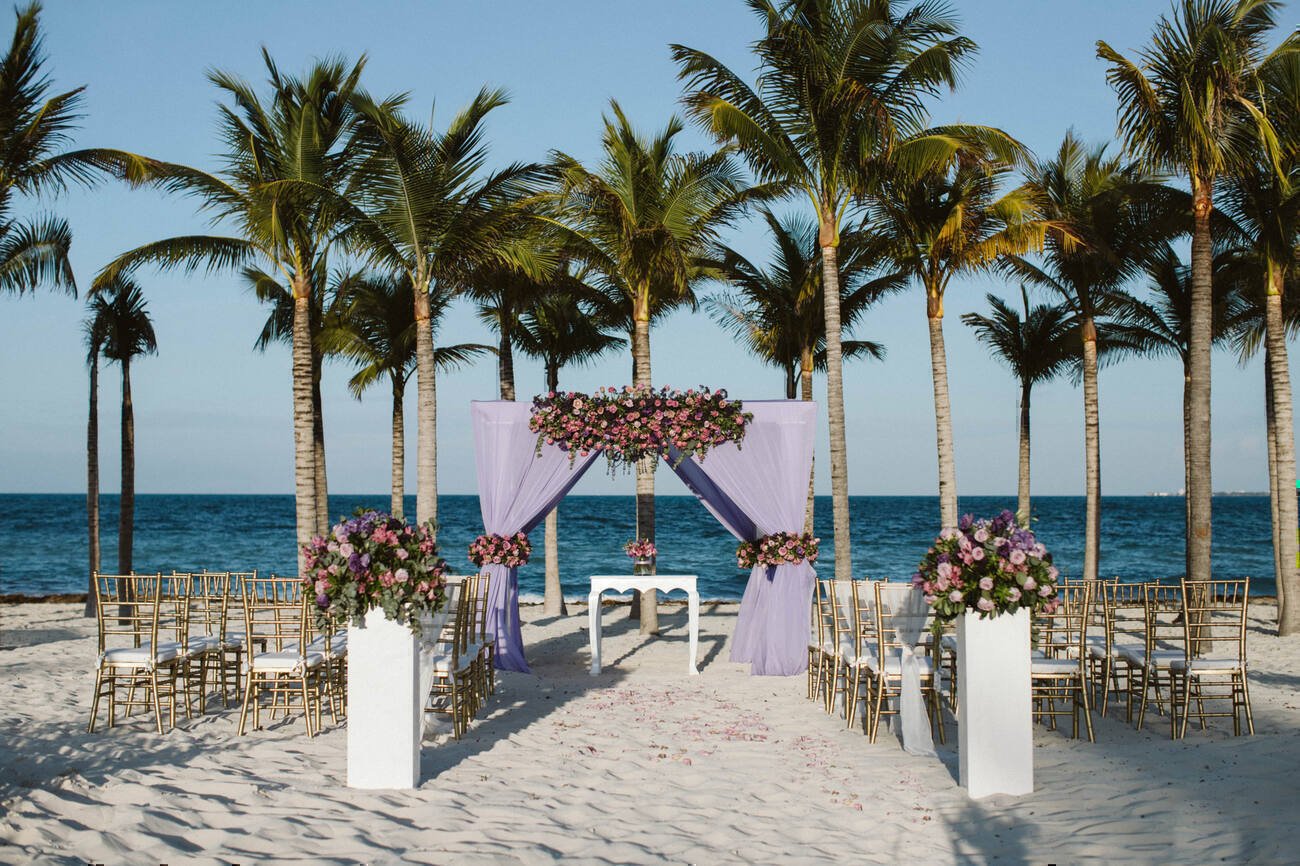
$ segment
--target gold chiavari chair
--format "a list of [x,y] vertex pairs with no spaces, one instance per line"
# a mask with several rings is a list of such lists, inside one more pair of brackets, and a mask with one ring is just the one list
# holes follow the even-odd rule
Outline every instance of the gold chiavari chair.
[[489,609],[488,604],[491,573],[482,572],[468,578],[474,604],[474,615],[467,652],[473,651],[476,656],[478,687],[478,707],[484,705],[488,696],[495,693],[495,677],[492,646],[493,641],[489,641]]
[[164,614],[169,605],[161,600],[164,582],[161,575],[107,575],[96,573],[96,611],[99,656],[88,731],[93,734],[101,698],[108,698],[108,727],[115,726],[117,710],[120,706],[127,717],[135,707],[153,710],[158,734],[164,732],[162,703],[167,703],[169,727],[175,727],[178,674],[184,647],[179,641],[161,639],[176,628]]
[[186,655],[183,667],[187,688],[187,700],[191,687],[197,687],[200,714],[205,712],[209,678],[222,696],[223,705],[227,705],[229,684],[223,663],[223,641],[227,626],[230,574],[204,571],[190,574],[173,573],[173,578],[181,582],[177,587],[183,589],[186,608]]
[[[452,716],[454,738],[460,739],[467,728],[473,712],[475,667],[478,654],[476,648],[472,655],[469,651],[475,604],[472,591],[466,579],[448,583],[448,604],[453,612],[448,626],[451,633],[451,642],[442,642],[432,658],[433,674],[430,697],[425,711],[446,713]],[[445,702],[439,707],[432,699],[440,699]]]
[[821,638],[819,649],[817,682],[815,688],[814,699],[820,698],[825,706],[831,699],[831,693],[835,686],[837,655],[834,596],[834,581],[829,579],[816,580],[816,589],[818,601],[818,615],[820,619],[819,633]]
[[[271,577],[244,578],[241,582],[245,624],[246,650],[245,690],[239,725],[239,734],[245,733],[249,709],[253,709],[253,726],[260,729],[261,710],[265,708],[275,717],[302,708],[308,737],[314,736],[320,728],[320,695],[325,658],[323,653],[308,648],[311,625],[302,583],[297,577]],[[263,642],[266,648],[259,651],[256,647]],[[262,698],[264,694],[270,698],[264,705]]]
[[[1231,717],[1235,736],[1241,736],[1243,717],[1248,734],[1255,734],[1247,680],[1246,628],[1248,597],[1248,580],[1240,580],[1182,581],[1185,604],[1183,623],[1187,657],[1181,660],[1175,659],[1171,665],[1175,689],[1181,688],[1182,717],[1178,737],[1185,736],[1189,718],[1196,715],[1201,728],[1205,730],[1207,717]],[[1206,711],[1206,701],[1228,701],[1227,711]]]
[[[898,712],[890,703],[894,698],[902,698],[902,656],[906,648],[899,639],[899,632],[913,632],[920,636],[925,634],[930,608],[916,615],[917,622],[908,622],[913,617],[907,610],[908,594],[918,592],[910,583],[893,583],[881,581],[875,583],[875,633],[878,639],[879,654],[866,656],[866,666],[872,679],[868,689],[873,699],[868,705],[867,732],[872,743],[876,742],[882,716]],[[920,667],[921,692],[933,732],[937,727],[937,737],[941,744],[946,742],[940,699],[938,677],[933,657],[912,650]]]
[[1089,684],[1093,691],[1092,707],[1104,715],[1103,703],[1105,698],[1113,664],[1112,635],[1110,620],[1110,601],[1118,584],[1118,577],[1107,580],[1097,580],[1093,588],[1088,609],[1088,631],[1086,639],[1086,654]]
[[[227,588],[229,597],[227,605],[234,604],[236,611],[233,616],[228,614],[226,629],[222,636],[221,677],[223,693],[223,705],[228,706],[226,695],[226,683],[232,684],[232,692],[237,703],[243,694],[243,673],[246,641],[243,611],[243,597],[242,586],[244,578],[254,579],[258,576],[256,570],[251,572],[230,572]],[[264,643],[260,648],[265,649]]]
[[823,620],[821,581],[814,581],[813,594],[810,607],[810,629],[808,643],[807,698],[814,701],[820,694],[820,681],[823,656],[822,647],[826,640],[824,618]]
[[[1080,734],[1079,717],[1082,712],[1089,741],[1095,742],[1089,704],[1089,659],[1088,628],[1092,615],[1092,581],[1058,586],[1058,604],[1051,614],[1041,610],[1036,613],[1034,630],[1040,645],[1031,658],[1031,678],[1035,720],[1048,719],[1050,728],[1055,730],[1057,717],[1068,715],[1072,718],[1072,735],[1076,740]],[[1069,702],[1069,710],[1057,708],[1057,701]]]
[[827,651],[830,666],[825,697],[825,712],[832,715],[841,696],[847,700],[847,688],[849,671],[846,659],[853,650],[853,638],[852,581],[832,579],[826,582],[829,595],[833,646]]
[[[879,656],[879,640],[876,632],[875,603],[875,581],[853,580],[851,584],[851,636],[852,646],[843,652],[843,661],[847,669],[845,711],[846,727],[853,727],[858,704],[865,700],[864,717],[868,714],[872,703],[872,686],[874,681],[868,668],[868,659]],[[861,694],[864,683],[867,687],[867,695]]]
[[[1127,696],[1130,690],[1129,674],[1130,666],[1122,657],[1125,652],[1141,652],[1145,644],[1145,583],[1126,583],[1115,580],[1106,585],[1103,600],[1105,606],[1104,641],[1106,649],[1104,663],[1096,666],[1106,674],[1093,683],[1101,691],[1099,703],[1101,717],[1106,715],[1111,693]],[[1132,721],[1132,706],[1127,708],[1127,721]],[[1098,649],[1090,646],[1090,653],[1096,657]]]
[[1174,661],[1186,659],[1185,633],[1181,621],[1184,606],[1181,585],[1153,583],[1143,584],[1144,606],[1144,641],[1140,647],[1126,646],[1120,648],[1119,658],[1125,668],[1128,685],[1128,718],[1132,719],[1133,706],[1138,706],[1136,728],[1141,731],[1149,702],[1154,702],[1157,711],[1169,710],[1171,739],[1176,736],[1175,718],[1178,709],[1174,704],[1178,696],[1172,689],[1171,667]]
[[312,627],[308,630],[315,635],[308,647],[310,651],[320,653],[324,658],[321,680],[322,689],[330,711],[332,721],[336,724],[346,718],[347,702],[347,631],[344,623],[332,617],[322,619],[318,614],[313,599],[309,597],[307,601],[308,616],[312,619]]

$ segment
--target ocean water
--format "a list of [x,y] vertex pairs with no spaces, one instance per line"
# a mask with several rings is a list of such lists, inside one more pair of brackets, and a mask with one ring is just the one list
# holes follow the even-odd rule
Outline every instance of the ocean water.
[[[136,571],[228,570],[295,573],[294,504],[292,495],[138,495],[136,502],[134,562]],[[0,494],[0,594],[85,592],[87,563],[84,495]],[[1131,580],[1175,577],[1183,573],[1183,499],[1179,497],[1104,497],[1102,505],[1101,574]],[[903,578],[911,574],[938,527],[937,497],[862,496],[850,498],[854,576]],[[698,574],[702,598],[739,599],[748,575],[735,567],[735,541],[693,497],[667,495],[656,500],[658,564],[661,571]],[[558,551],[565,597],[585,599],[589,574],[629,572],[631,568],[621,546],[634,535],[634,498],[629,496],[569,496],[560,506]],[[1222,496],[1214,499],[1214,573],[1220,577],[1251,577],[1253,594],[1274,593],[1268,497]],[[1065,574],[1081,573],[1085,503],[1083,497],[1037,497],[1035,530]],[[454,570],[463,573],[473,569],[466,557],[467,544],[482,530],[476,496],[441,496],[439,546]],[[106,572],[116,567],[118,497],[101,496],[102,566]],[[543,527],[532,532],[533,560],[519,572],[522,598],[538,600],[543,592]],[[818,573],[833,575],[833,547],[830,497],[817,497],[816,530],[822,541]],[[331,515],[349,514],[358,506],[388,508],[387,494],[330,496]],[[1015,505],[1014,497],[962,497],[960,510],[986,516]],[[415,514],[414,496],[407,498],[407,514]]]

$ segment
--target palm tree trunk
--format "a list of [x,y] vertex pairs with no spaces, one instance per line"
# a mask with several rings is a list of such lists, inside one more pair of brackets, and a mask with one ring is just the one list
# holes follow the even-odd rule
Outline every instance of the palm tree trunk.
[[430,306],[427,280],[418,280],[415,295],[417,400],[417,522],[421,524],[430,523],[436,539],[437,515],[436,375]]
[[121,474],[118,545],[118,574],[130,574],[133,567],[134,483],[134,428],[130,373],[130,357],[121,358],[122,387],[121,404]]
[[391,471],[391,513],[399,519],[404,517],[404,466],[405,462],[404,447],[404,381],[398,376],[393,376],[392,381],[392,448]]
[[1281,542],[1281,522],[1279,512],[1281,491],[1277,460],[1277,447],[1271,360],[1269,351],[1266,346],[1264,370],[1265,377],[1266,439],[1269,483],[1270,515],[1272,534],[1272,547],[1274,563],[1274,577],[1280,612],[1284,597]]
[[935,413],[939,480],[940,522],[943,529],[956,528],[958,520],[958,512],[954,451],[950,402],[943,331],[943,299],[939,289],[927,286],[927,317],[929,334]]
[[500,333],[498,353],[499,388],[499,400],[514,401],[516,397],[511,335],[508,327],[503,322],[500,326]]
[[[558,557],[558,505],[545,517],[545,534],[544,543],[545,559],[544,612],[545,616],[567,615],[568,611],[563,596]],[[547,391],[553,393],[558,392],[558,365],[548,362],[546,371]]]
[[1295,493],[1296,465],[1292,393],[1289,375],[1286,329],[1282,306],[1283,276],[1280,268],[1272,265],[1269,270],[1269,285],[1266,297],[1266,332],[1273,397],[1274,436],[1277,459],[1278,541],[1282,579],[1277,586],[1279,611],[1278,616],[1278,635],[1288,636],[1300,633],[1300,607],[1295,603],[1300,597],[1300,569],[1297,565],[1297,502]]
[[1096,329],[1092,316],[1086,316],[1081,324],[1082,340],[1085,437],[1085,480],[1086,510],[1085,519],[1084,580],[1096,580],[1099,573],[1100,485],[1099,402],[1098,395]]
[[328,489],[326,469],[325,439],[321,390],[322,357],[313,347],[312,411],[313,415],[313,447],[315,463],[315,487],[317,522],[317,534],[324,536],[329,534],[331,521],[328,500]]
[[[638,290],[635,301],[634,318],[633,351],[635,375],[633,385],[637,388],[651,388],[649,289]],[[636,537],[655,541],[655,472],[659,458],[650,456],[638,462],[636,476]],[[657,591],[651,590],[633,599],[631,616],[640,620],[640,634],[658,634]]]
[[96,574],[100,568],[99,456],[98,451],[98,389],[99,349],[95,347],[90,361],[89,374],[89,404],[87,434],[87,505],[88,549],[88,590],[84,613],[86,617],[94,616],[97,596]]
[[1019,417],[1019,449],[1017,522],[1023,526],[1029,526],[1031,519],[1031,413],[1030,409],[1032,382],[1024,381],[1021,385],[1021,395]]
[[837,256],[837,225],[830,215],[822,214],[819,223],[819,244],[821,248],[827,359],[827,402],[834,538],[835,580],[848,580],[852,579],[852,568],[845,418],[843,389],[840,302],[840,286]]
[[[1190,499],[1187,493],[1191,482],[1189,454],[1190,450],[1191,422],[1190,400],[1191,378],[1188,358],[1183,359],[1184,370],[1183,381],[1183,431],[1184,479],[1183,492],[1184,505],[1185,539],[1192,530]],[[1184,577],[1189,578],[1191,573],[1190,547],[1185,544],[1184,559]]]
[[[805,347],[801,350],[800,369],[800,398],[804,401],[810,402],[814,399],[813,392],[813,367],[814,361],[812,347]],[[810,534],[814,533],[815,513],[815,455],[810,466],[810,472],[805,515],[804,532]],[[790,400],[795,396],[790,393]]]
[[1212,293],[1211,180],[1193,175],[1192,179],[1193,231],[1191,250],[1191,286],[1189,343],[1190,387],[1188,397],[1190,420],[1188,462],[1189,475],[1188,494],[1191,526],[1187,538],[1190,579],[1209,580],[1211,576],[1212,496],[1211,451],[1211,361],[1213,298]]
[[299,574],[305,572],[302,547],[319,531],[315,439],[315,418],[313,402],[313,336],[312,332],[310,287],[306,280],[295,280],[292,334],[292,373],[293,417],[295,452],[295,484],[296,528]]

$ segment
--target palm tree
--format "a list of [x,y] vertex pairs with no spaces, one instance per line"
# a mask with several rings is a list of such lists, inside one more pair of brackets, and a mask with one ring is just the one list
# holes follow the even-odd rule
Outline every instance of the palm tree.
[[234,104],[219,106],[222,139],[225,146],[222,169],[217,175],[176,164],[148,161],[126,178],[199,197],[216,224],[231,224],[235,235],[183,235],[146,244],[120,256],[101,272],[95,283],[106,285],[146,264],[190,270],[256,267],[274,275],[292,301],[292,352],[296,522],[299,547],[328,524],[328,504],[323,482],[323,445],[316,440],[318,404],[313,386],[317,365],[314,349],[313,313],[324,273],[323,262],[338,233],[339,200],[346,200],[357,180],[357,150],[354,146],[355,113],[352,106],[365,58],[349,68],[340,60],[317,62],[303,79],[282,75],[267,52],[262,51],[272,94],[265,104],[246,81],[226,72],[211,72],[209,78]]
[[1018,491],[1017,522],[1028,526],[1031,519],[1031,395],[1033,386],[1058,377],[1077,357],[1074,343],[1077,327],[1070,309],[1062,304],[1037,304],[1031,307],[1026,289],[1021,285],[1022,311],[1017,311],[993,294],[985,295],[992,314],[965,313],[962,317],[963,322],[974,329],[978,339],[987,345],[993,355],[1009,367],[1020,385]]
[[943,323],[945,291],[954,276],[990,268],[1001,256],[1019,254],[1041,245],[1046,224],[1038,217],[1035,195],[1027,187],[1001,188],[1013,165],[995,156],[969,148],[961,150],[944,169],[927,168],[918,173],[900,165],[883,176],[868,203],[869,220],[887,245],[891,258],[902,271],[918,282],[925,291],[935,409],[941,527],[956,528],[958,518],[955,464]]
[[121,476],[118,545],[118,574],[129,574],[132,570],[134,514],[134,421],[130,371],[132,361],[139,356],[157,353],[157,343],[152,321],[139,286],[129,279],[120,277],[112,282],[99,286],[91,301],[94,317],[88,331],[102,338],[102,350],[105,357],[121,367]]
[[1243,256],[1255,266],[1257,289],[1244,292],[1257,313],[1245,334],[1243,359],[1253,353],[1260,342],[1266,344],[1265,360],[1270,488],[1274,514],[1275,563],[1279,604],[1278,625],[1280,635],[1300,634],[1300,571],[1296,535],[1291,529],[1297,525],[1296,499],[1292,493],[1295,477],[1294,415],[1286,333],[1297,301],[1287,290],[1296,279],[1296,240],[1300,235],[1300,55],[1291,54],[1267,65],[1260,75],[1261,100],[1278,138],[1276,170],[1262,147],[1253,160],[1230,174],[1222,186],[1224,210],[1232,218]]
[[[519,315],[515,331],[515,344],[524,354],[542,361],[544,367],[546,391],[553,392],[559,390],[559,374],[565,366],[587,364],[609,350],[626,345],[622,338],[609,333],[597,309],[590,309],[589,292],[577,293],[561,289],[544,295]],[[558,558],[558,507],[548,514],[545,520],[545,580],[544,613],[549,616],[568,614],[561,588]],[[581,286],[581,275],[572,278]]]
[[76,286],[68,256],[72,234],[65,220],[49,215],[23,219],[12,218],[15,196],[62,190],[71,182],[89,185],[102,172],[115,172],[139,159],[133,155],[107,149],[85,149],[59,152],[68,142],[80,109],[84,87],[53,95],[51,77],[43,70],[46,60],[40,28],[40,4],[34,2],[15,10],[16,22],[9,48],[0,60],[0,292],[21,295],[47,284],[75,295]]
[[824,285],[827,385],[836,577],[847,581],[852,576],[842,369],[843,360],[838,247],[853,196],[865,187],[864,167],[882,155],[908,149],[914,161],[955,145],[953,135],[918,135],[925,123],[925,99],[956,84],[960,65],[976,50],[972,41],[958,34],[956,19],[943,4],[925,1],[904,9],[892,0],[747,0],[763,26],[763,34],[754,44],[760,70],[755,88],[708,53],[676,44],[671,48],[688,92],[684,98],[689,113],[718,139],[736,145],[760,181],[778,184],[805,196],[817,220]]
[[[771,237],[771,261],[766,269],[753,263],[735,249],[721,245],[716,266],[720,278],[730,288],[707,299],[705,303],[714,319],[760,359],[783,370],[786,399],[813,400],[813,373],[826,370],[826,336],[818,228],[814,221],[793,214],[780,219],[766,208],[760,210]],[[880,271],[880,247],[862,232],[845,232],[840,242],[841,333],[851,331],[873,303],[904,286],[905,277],[895,272],[871,278]],[[842,358],[885,356],[884,348],[877,342],[841,339]]]
[[1034,162],[1028,169],[1028,184],[1049,226],[1039,264],[1017,256],[1006,257],[1002,264],[1012,277],[1057,294],[1078,318],[1080,371],[1083,387],[1085,434],[1085,489],[1086,497],[1084,578],[1096,579],[1099,567],[1100,499],[1100,448],[1098,379],[1098,328],[1113,300],[1168,238],[1177,234],[1181,226],[1168,215],[1177,213],[1178,193],[1160,184],[1160,178],[1106,155],[1105,145],[1089,149],[1070,131],[1053,158]]
[[440,292],[461,291],[473,270],[495,262],[527,269],[541,266],[517,246],[505,243],[517,234],[527,215],[519,205],[530,192],[537,173],[535,166],[515,164],[480,177],[487,156],[483,125],[490,112],[508,101],[504,91],[485,88],[440,132],[407,120],[402,113],[406,98],[397,96],[380,103],[360,97],[355,102],[362,117],[360,141],[367,156],[358,206],[338,202],[348,216],[350,245],[380,271],[402,273],[411,284],[415,333],[418,441],[417,452],[417,521],[437,529],[436,360],[432,299]]
[[1192,215],[1190,368],[1187,496],[1190,518],[1187,544],[1190,579],[1206,581],[1211,578],[1211,363],[1213,299],[1211,218],[1216,180],[1254,159],[1255,142],[1262,138],[1272,163],[1276,161],[1277,139],[1267,118],[1250,99],[1256,77],[1269,63],[1300,49],[1300,36],[1292,32],[1270,56],[1264,47],[1283,5],[1279,0],[1179,0],[1171,16],[1162,16],[1154,30],[1151,44],[1141,52],[1136,63],[1099,40],[1097,54],[1110,64],[1106,78],[1119,96],[1119,131],[1127,149],[1150,168],[1184,174],[1190,183]]
[[[1132,351],[1149,356],[1176,356],[1183,366],[1183,414],[1184,454],[1190,448],[1191,414],[1191,315],[1192,311],[1191,268],[1181,262],[1174,249],[1168,247],[1148,264],[1149,296],[1145,299],[1128,296],[1118,298],[1111,315],[1110,331]],[[1216,257],[1214,282],[1213,337],[1216,344],[1237,329],[1242,310],[1234,279],[1237,264],[1229,254]],[[1190,499],[1187,499],[1186,530],[1191,531]],[[1185,473],[1190,476],[1190,464],[1185,461]],[[1185,477],[1185,486],[1190,484],[1191,477]]]
[[[391,513],[400,518],[404,511],[405,449],[404,400],[406,385],[415,368],[416,327],[411,282],[403,275],[345,274],[338,279],[333,294],[334,298],[318,340],[320,351],[351,360],[358,368],[348,382],[349,391],[359,400],[366,389],[386,377],[390,383],[392,403]],[[440,369],[451,369],[490,349],[477,343],[438,347],[435,362]],[[433,322],[438,322],[451,297],[440,291],[430,301]]]
[[98,446],[98,394],[99,358],[104,349],[107,299],[101,295],[93,295],[90,300],[91,316],[82,323],[87,353],[86,358],[89,374],[89,401],[87,431],[87,511],[88,543],[88,592],[83,616],[90,617],[95,615],[97,592],[96,574],[100,569],[101,550],[100,545],[99,459]]
[[[746,202],[765,195],[766,188],[745,189],[739,168],[726,149],[708,153],[677,153],[675,139],[684,127],[675,116],[652,138],[635,131],[617,102],[611,102],[612,117],[605,115],[602,137],[603,160],[594,170],[565,153],[552,153],[552,170],[558,185],[548,200],[572,235],[568,241],[579,255],[604,277],[612,291],[623,294],[632,311],[633,387],[651,388],[650,324],[654,307],[682,299],[705,274],[704,266],[719,229],[739,214]],[[637,465],[637,537],[654,539],[654,457]],[[657,634],[657,596],[649,591],[633,609],[643,634]]]

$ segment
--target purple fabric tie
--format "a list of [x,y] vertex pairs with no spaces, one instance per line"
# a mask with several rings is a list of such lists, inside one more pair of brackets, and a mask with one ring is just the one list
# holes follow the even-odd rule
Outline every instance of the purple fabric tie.
[[[556,446],[544,444],[538,454],[536,434],[527,428],[532,409],[531,402],[475,401],[471,407],[480,506],[486,533],[512,535],[517,532],[528,533],[539,524],[579,480],[597,456],[593,454],[570,461],[570,455]],[[518,569],[500,565],[484,565],[481,571],[490,574],[488,597],[488,628],[495,636],[495,666],[505,670],[530,672],[523,649],[518,606]]]
[[[701,461],[694,458],[680,462],[675,471],[712,514],[737,538],[750,541],[778,532],[802,532],[815,435],[816,404],[802,401],[744,401],[744,409],[754,414],[740,445],[728,444],[712,448]],[[730,660],[750,663],[753,675],[794,675],[806,671],[811,601],[816,572],[810,563],[774,566],[757,565],[752,571],[742,598]]]

